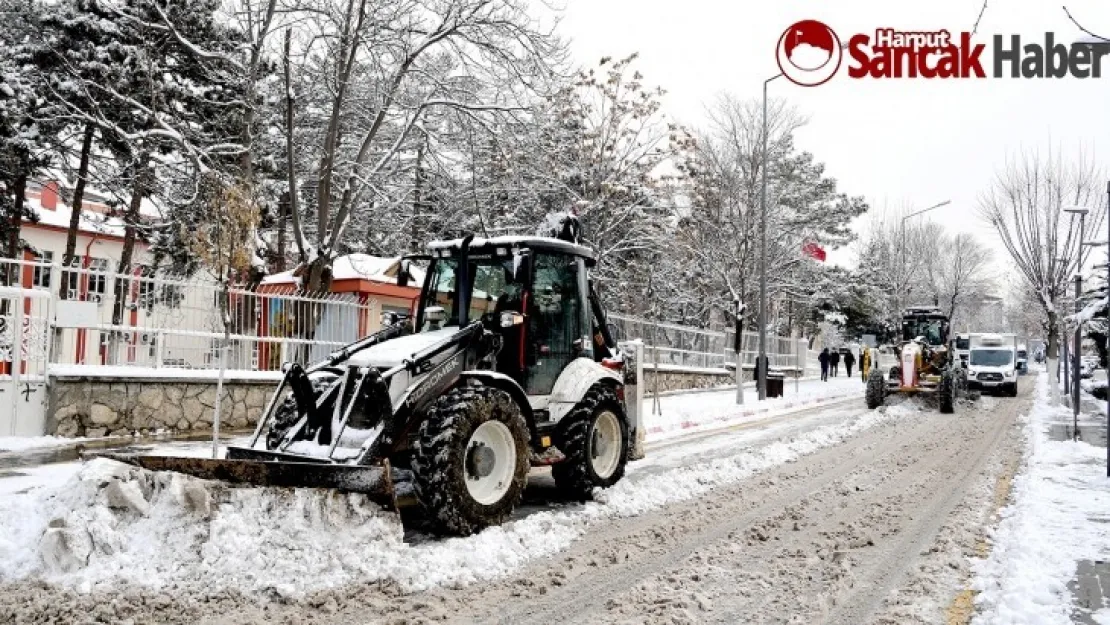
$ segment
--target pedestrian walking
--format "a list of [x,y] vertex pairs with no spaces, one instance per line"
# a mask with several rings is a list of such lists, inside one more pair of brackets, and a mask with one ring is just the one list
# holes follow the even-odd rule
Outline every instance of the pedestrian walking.
[[830,372],[833,377],[836,377],[838,374],[838,367],[840,360],[840,355],[839,350],[835,350],[830,353],[829,358]]
[[855,364],[855,357],[851,351],[848,350],[844,352],[843,359],[846,370],[847,377],[851,377],[853,365]]
[[828,377],[829,363],[829,355],[828,348],[824,348],[818,357],[821,370],[821,381],[827,381]]

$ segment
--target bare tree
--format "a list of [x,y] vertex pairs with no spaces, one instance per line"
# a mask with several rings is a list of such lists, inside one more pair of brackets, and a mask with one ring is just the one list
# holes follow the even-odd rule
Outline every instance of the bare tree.
[[992,282],[986,272],[992,256],[989,249],[969,233],[962,232],[952,236],[945,237],[945,251],[939,257],[942,263],[942,268],[938,281],[940,301],[954,326],[967,313],[966,306],[970,300],[988,294]]
[[[319,131],[311,138],[312,148],[293,142],[295,150],[311,149],[314,160],[311,171],[314,200],[307,208],[315,218],[294,223],[302,288],[313,291],[328,287],[332,260],[356,212],[368,203],[395,206],[382,177],[398,165],[398,155],[408,148],[413,131],[421,127],[429,111],[450,108],[481,118],[523,109],[521,94],[544,83],[551,64],[560,60],[563,47],[529,17],[524,0],[346,0],[325,3],[295,26],[300,67],[295,80],[308,87],[288,97],[298,114],[318,111]],[[305,159],[297,158],[298,167],[306,168]]]
[[[1042,315],[1042,327],[1048,342],[1048,358],[1057,356],[1060,316],[1066,312],[1059,309],[1059,302],[1066,292],[1071,276],[1083,266],[1089,252],[1081,245],[1086,233],[1101,232],[1107,209],[1101,183],[1104,177],[1094,163],[1081,156],[1070,162],[1058,154],[1047,156],[1023,154],[999,174],[991,190],[980,198],[980,213],[995,228],[1012,261],[1012,265],[1024,280],[1029,290],[1035,293]],[[1087,232],[1079,233],[1079,222],[1063,210],[1067,205],[1083,205],[1094,209],[1085,219]]]

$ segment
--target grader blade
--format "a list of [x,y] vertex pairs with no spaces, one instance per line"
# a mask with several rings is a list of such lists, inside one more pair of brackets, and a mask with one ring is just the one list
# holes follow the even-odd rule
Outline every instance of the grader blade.
[[103,457],[154,471],[170,471],[203,479],[258,486],[295,488],[326,488],[366,494],[378,502],[391,507],[395,505],[393,482],[389,467],[294,461],[272,461],[165,456],[138,454],[98,454]]

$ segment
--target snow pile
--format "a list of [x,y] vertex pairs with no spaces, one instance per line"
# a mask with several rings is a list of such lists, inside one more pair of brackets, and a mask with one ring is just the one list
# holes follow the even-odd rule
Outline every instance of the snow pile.
[[304,489],[231,488],[222,484],[169,473],[156,473],[104,459],[91,460],[68,483],[36,497],[13,497],[0,504],[0,580],[41,577],[85,590],[105,581],[160,587],[180,581],[208,581],[214,586],[235,586],[247,591],[293,593],[302,579],[325,587],[347,579],[351,568],[383,566],[361,547],[374,544],[400,545],[404,534],[399,520],[362,496]]
[[811,430],[756,448],[670,470],[640,474],[634,465],[624,481],[598,494],[596,501],[541,511],[470,537],[406,543],[399,519],[358,496],[311,490],[238,488],[170,474],[155,474],[107,460],[94,460],[67,484],[0,499],[0,581],[36,578],[86,591],[117,584],[164,588],[231,588],[266,596],[291,596],[346,584],[394,581],[407,590],[464,585],[509,574],[528,562],[563,550],[596,523],[641,514],[670,503],[685,501],[838,442],[909,409],[895,406]]
[[980,593],[977,599],[979,613],[973,621],[974,625],[989,625],[1005,623],[1070,624],[1074,606],[1067,585],[1076,575],[1077,563],[1083,560],[1104,560],[1110,549],[1110,483],[1106,476],[1106,449],[1081,442],[1050,440],[1048,433],[1053,422],[1071,423],[1071,409],[1051,404],[1047,376],[1038,376],[1034,405],[1024,421],[1029,450],[1026,465],[1014,482],[1012,503],[1001,512],[1002,520],[992,535],[993,549],[987,559],[973,563],[973,588]]

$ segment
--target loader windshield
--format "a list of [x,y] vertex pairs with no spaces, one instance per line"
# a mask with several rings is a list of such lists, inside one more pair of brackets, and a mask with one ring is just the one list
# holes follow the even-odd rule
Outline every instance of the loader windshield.
[[[520,311],[521,285],[513,281],[513,258],[469,256],[466,284],[467,288],[463,299],[468,302],[468,320],[472,322],[486,315],[498,314],[504,310]],[[437,306],[444,308],[445,326],[456,326],[460,324],[458,304],[460,300],[457,275],[460,260],[456,258],[437,258],[430,271],[431,277],[427,290],[422,294],[422,310]],[[420,332],[431,329],[426,314],[420,321]]]
[[977,349],[971,351],[970,358],[970,365],[975,366],[999,367],[1010,365],[1013,354],[1012,350],[998,349]]

